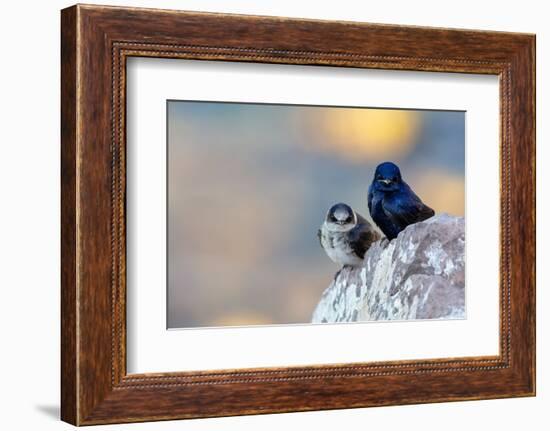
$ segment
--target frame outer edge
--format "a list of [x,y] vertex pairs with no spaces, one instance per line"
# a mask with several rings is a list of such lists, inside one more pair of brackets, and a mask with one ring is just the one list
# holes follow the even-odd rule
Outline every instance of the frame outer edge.
[[532,391],[532,395],[536,397],[537,386],[536,381],[537,377],[536,372],[536,265],[536,240],[537,242],[536,230],[537,226],[536,221],[536,154],[537,150],[536,145],[536,35],[533,35],[530,46],[530,54],[532,61],[532,73],[533,93],[531,98],[533,127],[532,128],[532,139],[533,153],[531,162],[532,168],[532,176],[534,180],[534,188],[531,196],[533,204],[532,217],[534,242],[533,246],[535,255],[533,261],[532,275],[534,284],[532,290],[533,314],[531,322],[532,326],[532,338],[533,342],[532,371],[531,375],[533,380]]
[[536,221],[536,34],[528,38],[527,59],[526,63],[529,67],[529,74],[526,81],[530,91],[527,103],[530,105],[531,121],[527,126],[529,133],[529,145],[531,152],[529,161],[530,165],[529,179],[532,180],[532,190],[528,197],[532,206],[530,219],[531,227],[531,231],[527,233],[532,235],[532,259],[530,271],[531,283],[529,287],[530,311],[530,316],[529,321],[530,329],[529,334],[531,346],[530,350],[529,391],[529,396],[536,396],[536,312],[536,230],[537,226]]
[[528,35],[514,53],[511,59],[511,104],[510,123],[511,155],[510,180],[512,189],[511,204],[511,217],[510,221],[515,239],[511,244],[511,266],[510,275],[512,290],[512,342],[514,346],[511,350],[511,362],[515,375],[515,381],[520,396],[536,396],[536,221],[536,174],[535,170],[536,156],[535,118],[535,74],[536,68],[535,35]]
[[79,424],[78,387],[78,338],[77,315],[78,311],[77,288],[77,207],[78,203],[77,176],[77,142],[78,60],[78,6],[72,6],[61,11],[61,172],[61,329],[61,392],[60,415],[62,420],[74,425]]
[[525,64],[527,68],[526,84],[528,89],[527,99],[526,103],[529,107],[526,126],[528,131],[527,136],[529,152],[528,166],[529,172],[528,179],[531,184],[530,192],[527,198],[531,213],[529,218],[530,226],[527,235],[533,241],[529,246],[530,257],[531,259],[529,273],[531,284],[526,290],[529,297],[529,336],[530,348],[527,349],[529,353],[529,369],[528,396],[536,396],[537,389],[537,328],[536,324],[537,302],[536,296],[537,270],[536,250],[537,248],[537,181],[536,168],[537,166],[536,109],[537,82],[536,77],[537,63],[536,46],[536,35],[532,35],[528,37],[527,43]]

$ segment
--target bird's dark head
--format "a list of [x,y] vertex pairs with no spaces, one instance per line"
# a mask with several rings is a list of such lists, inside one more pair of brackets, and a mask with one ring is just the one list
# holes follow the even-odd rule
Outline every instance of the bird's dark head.
[[402,181],[401,174],[398,166],[391,162],[385,162],[377,166],[374,177],[373,183],[376,190],[385,191],[393,191],[398,189]]
[[357,223],[357,217],[355,213],[351,207],[346,204],[342,203],[337,203],[331,207],[327,213],[326,217],[325,222],[328,228],[332,231],[338,231],[343,232],[348,230],[354,227]]

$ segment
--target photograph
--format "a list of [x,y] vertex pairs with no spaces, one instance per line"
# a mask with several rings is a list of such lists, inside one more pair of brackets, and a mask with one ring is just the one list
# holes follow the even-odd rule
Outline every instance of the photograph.
[[458,111],[173,100],[167,100],[167,329],[185,328],[440,319],[465,319],[465,111]]

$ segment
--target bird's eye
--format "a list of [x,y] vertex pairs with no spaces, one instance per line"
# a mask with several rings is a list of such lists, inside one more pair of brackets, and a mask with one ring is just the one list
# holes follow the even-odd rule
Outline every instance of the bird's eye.
[[376,178],[377,180],[381,180],[382,178],[382,176],[381,175],[377,175]]
[[397,177],[393,177],[392,180],[392,182],[397,182],[398,180],[398,178]]
[[329,219],[331,220],[329,221],[336,221],[336,219],[334,215],[331,215]]

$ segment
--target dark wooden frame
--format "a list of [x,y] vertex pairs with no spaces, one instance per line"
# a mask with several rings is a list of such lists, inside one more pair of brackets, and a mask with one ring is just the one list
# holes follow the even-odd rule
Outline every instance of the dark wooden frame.
[[[76,425],[360,407],[535,395],[535,35],[336,22],[79,5],[62,10],[61,44],[62,48],[62,151],[62,234],[61,419]],[[492,74],[500,76],[501,135],[500,354],[494,357],[471,357],[430,360],[257,369],[127,375],[125,363],[125,67],[128,56],[136,56],[351,67]]]

